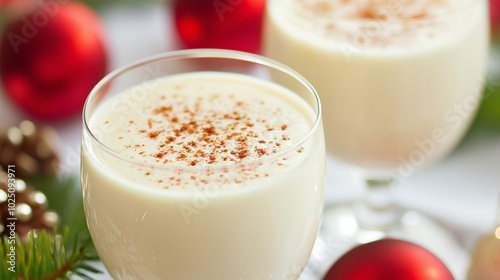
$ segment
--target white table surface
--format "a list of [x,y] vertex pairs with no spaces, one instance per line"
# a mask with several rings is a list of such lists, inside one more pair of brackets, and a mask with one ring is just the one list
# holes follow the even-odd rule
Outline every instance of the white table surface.
[[[430,168],[416,172],[402,183],[397,192],[397,201],[401,204],[427,214],[441,222],[452,230],[466,247],[470,247],[479,235],[492,227],[496,218],[497,206],[500,196],[500,132],[489,134],[485,133],[472,135],[463,143],[446,159]],[[166,4],[161,2],[151,2],[142,6],[113,6],[99,11],[102,18],[107,36],[110,64],[109,71],[141,58],[180,47],[174,35],[172,17]],[[352,173],[340,163],[329,156],[326,198],[328,204],[352,200],[361,194],[361,190]],[[79,154],[81,130],[81,118],[77,116],[71,119],[54,124],[64,142],[61,148],[62,161],[68,171],[79,172]],[[22,120],[29,117],[20,112],[0,89],[0,127],[16,125]],[[111,279],[108,274],[97,276],[95,279]]]

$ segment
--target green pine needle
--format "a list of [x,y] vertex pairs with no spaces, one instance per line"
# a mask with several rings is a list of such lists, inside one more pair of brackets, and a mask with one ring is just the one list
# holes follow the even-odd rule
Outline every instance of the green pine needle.
[[[53,234],[49,234],[45,230],[41,231],[32,231],[26,244],[22,244],[21,240],[17,236],[14,240],[6,237],[0,241],[0,255],[2,256],[0,264],[0,279],[11,280],[16,280],[20,279],[29,280],[54,280],[65,279],[69,280],[72,274],[77,275],[84,279],[92,279],[87,273],[103,273],[87,264],[88,261],[92,261],[96,259],[95,251],[86,246],[87,240],[76,233],[70,237],[70,232],[67,227],[61,235],[55,229]],[[8,255],[15,253],[15,260]]]

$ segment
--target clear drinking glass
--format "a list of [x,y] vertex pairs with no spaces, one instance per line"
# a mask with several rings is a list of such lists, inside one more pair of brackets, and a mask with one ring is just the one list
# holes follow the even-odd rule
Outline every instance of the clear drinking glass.
[[[204,49],[176,51],[145,59],[114,71],[102,80],[90,93],[83,112],[83,127],[81,176],[84,206],[89,229],[101,260],[111,275],[117,279],[232,279],[297,279],[307,262],[316,237],[324,205],[323,198],[325,178],[325,149],[319,99],[315,91],[307,81],[291,69],[264,57],[233,51]],[[172,161],[145,162],[138,154],[130,155],[112,145],[120,141],[131,141],[142,134],[148,134],[149,139],[164,139],[172,151],[203,146],[210,150],[210,143],[215,143],[211,154],[205,150],[201,160],[186,165],[181,156]],[[172,98],[187,98],[193,91],[207,89],[213,80],[222,81],[221,85],[235,85],[233,78],[243,86],[234,90],[245,91],[244,95],[235,95],[243,100],[228,108],[224,93],[209,92],[211,98],[218,99],[222,106],[201,109],[210,111],[213,116],[197,118],[200,105],[179,102],[170,107],[158,104]],[[283,104],[272,108],[272,117],[253,123],[249,115],[260,106],[250,108],[247,116],[238,113],[239,107],[252,98],[254,89],[268,91]],[[145,113],[156,112],[144,125],[144,130],[137,131],[135,126],[142,118],[127,120],[142,102],[150,102]],[[231,138],[242,145],[251,139],[238,139],[244,131],[263,144],[257,153],[230,146]],[[201,135],[202,140],[189,142],[183,148],[179,143],[185,131]],[[166,88],[161,81],[181,76],[187,79],[185,84]],[[161,131],[148,133],[148,128],[155,127],[163,117],[172,121]],[[170,90],[175,94],[156,100],[153,92],[159,89],[168,95]],[[237,153],[227,153],[228,161],[218,159],[225,150],[235,148]],[[232,126],[222,127],[219,115],[234,122]],[[200,82],[197,77],[207,74],[217,78]],[[296,119],[307,124],[299,130],[294,130]],[[287,139],[295,139],[280,151],[277,143],[285,143]],[[153,153],[164,151],[156,146],[145,145]],[[119,124],[130,122],[131,128],[124,131]],[[140,144],[125,145],[139,150]],[[179,123],[179,129],[168,130]],[[175,113],[167,118],[167,110]],[[212,163],[205,164],[203,156]],[[187,122],[182,118],[195,118]],[[283,82],[271,81],[271,77]],[[266,98],[260,104],[269,103]],[[147,176],[156,178],[148,181]],[[198,101],[206,97],[201,95]],[[106,139],[115,139],[108,143]]]
[[[393,199],[395,182],[400,183],[414,172],[443,158],[452,151],[469,127],[480,102],[485,75],[489,41],[488,5],[486,0],[413,1],[393,0],[342,1],[338,0],[269,0],[266,13],[264,36],[264,54],[291,67],[308,79],[317,90],[322,102],[327,151],[357,172],[365,182],[366,190],[361,198],[346,209],[333,205],[326,210],[323,225],[335,239],[363,243],[394,234],[401,235],[413,234],[417,240],[429,237],[417,230],[405,230],[405,212],[396,207]],[[412,224],[423,216],[412,212]]]

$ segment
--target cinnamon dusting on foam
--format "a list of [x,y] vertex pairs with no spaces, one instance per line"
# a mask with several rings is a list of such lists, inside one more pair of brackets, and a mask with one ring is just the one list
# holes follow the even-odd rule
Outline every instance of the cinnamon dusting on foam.
[[458,5],[456,0],[284,0],[283,4],[289,3],[291,7],[290,21],[299,27],[304,28],[322,37],[350,44],[359,47],[373,47],[408,46],[419,40],[431,38],[440,30],[448,28],[444,15],[449,15]]
[[[255,108],[251,102],[239,101],[234,100],[234,97],[216,95],[199,96],[193,106],[184,106],[182,100],[165,93],[162,104],[148,110],[151,117],[142,123],[133,120],[129,121],[130,132],[139,135],[138,141],[150,140],[148,146],[154,148],[155,153],[147,153],[144,144],[128,144],[123,146],[124,150],[134,150],[129,154],[137,154],[131,158],[142,158],[146,161],[153,160],[158,163],[165,163],[173,162],[189,166],[195,166],[200,164],[213,165],[223,162],[241,163],[246,158],[260,158],[269,154],[277,153],[281,149],[273,148],[284,146],[290,139],[286,132],[288,126],[284,124],[270,124],[261,119],[255,117]],[[214,108],[220,98],[227,98],[231,101],[229,107],[235,109],[231,112],[220,111]],[[269,132],[275,132],[272,139],[267,140],[261,139],[262,130]],[[261,106],[266,106],[265,100]],[[276,115],[280,109],[276,109]],[[123,139],[122,135],[117,137]]]
[[160,82],[158,87],[138,107],[123,114],[118,117],[109,113],[100,119],[118,128],[115,132],[106,135],[103,142],[120,153],[134,160],[159,167],[200,167],[206,171],[194,176],[177,173],[166,176],[160,169],[142,167],[136,168],[140,175],[160,187],[171,189],[172,187],[205,186],[207,182],[214,182],[218,185],[230,183],[240,184],[249,180],[268,177],[269,172],[298,161],[292,157],[305,151],[303,147],[272,161],[253,166],[239,168],[237,173],[230,176],[221,176],[210,171],[212,167],[243,165],[248,162],[278,153],[291,146],[308,132],[311,120],[294,106],[266,91],[277,91],[273,89],[267,89],[261,85],[252,85],[247,81],[226,79],[221,75],[212,74],[205,77],[201,75],[198,83],[188,79],[166,79]]

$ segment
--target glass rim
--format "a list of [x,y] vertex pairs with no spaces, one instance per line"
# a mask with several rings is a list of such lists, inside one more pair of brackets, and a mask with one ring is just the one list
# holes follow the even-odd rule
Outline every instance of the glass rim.
[[[305,142],[312,137],[319,128],[322,116],[322,110],[319,96],[317,92],[310,82],[297,72],[291,68],[279,62],[261,55],[233,50],[204,48],[206,49],[187,49],[170,51],[147,57],[140,59],[111,71],[96,84],[90,92],[85,102],[82,112],[83,130],[90,137],[90,141],[97,144],[103,151],[116,158],[132,164],[155,170],[168,170],[183,171],[191,173],[203,171],[224,171],[235,168],[247,168],[251,166],[257,166],[267,161],[271,161],[277,159],[290,152],[297,149]],[[271,68],[287,75],[297,81],[313,96],[316,108],[307,103],[315,112],[314,122],[306,134],[290,146],[274,154],[260,158],[256,158],[248,161],[211,166],[210,165],[200,166],[165,166],[148,163],[130,158],[113,149],[99,140],[93,132],[89,124],[91,116],[89,105],[98,95],[101,89],[108,85],[112,80],[129,71],[148,64],[156,62],[185,59],[194,59],[200,58],[222,59],[246,62]],[[95,108],[100,107],[96,103]]]

